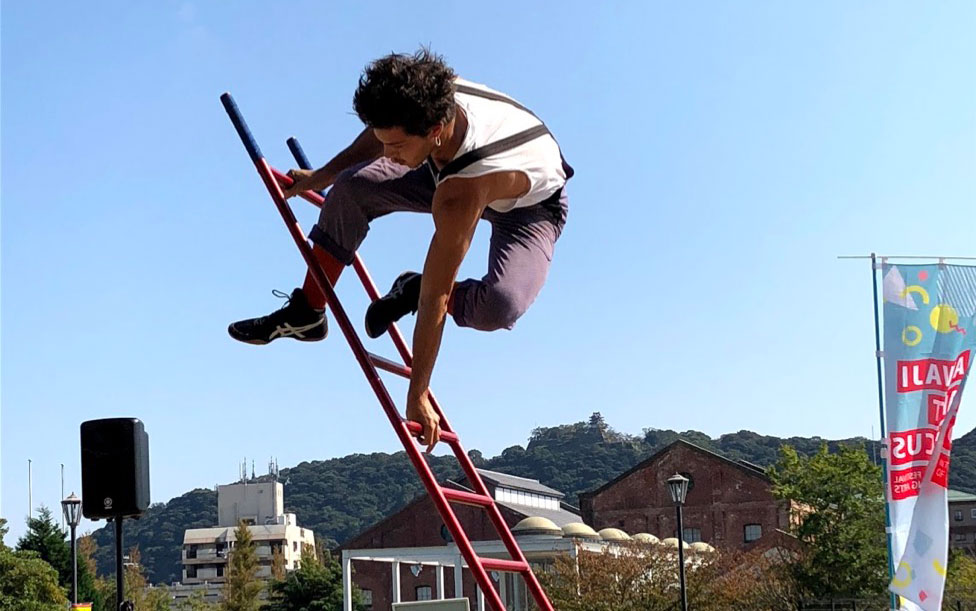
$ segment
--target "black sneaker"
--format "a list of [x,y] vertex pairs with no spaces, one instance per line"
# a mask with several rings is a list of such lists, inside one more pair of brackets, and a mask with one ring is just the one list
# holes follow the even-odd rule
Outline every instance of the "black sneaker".
[[287,300],[285,306],[269,315],[231,323],[228,328],[229,335],[236,340],[251,344],[264,345],[278,338],[288,337],[301,341],[319,341],[327,336],[327,325],[323,310],[317,310],[309,306],[307,299],[302,289],[296,288],[289,296],[283,292],[275,290],[271,292],[276,296]]
[[388,294],[371,303],[366,312],[365,322],[366,332],[370,338],[377,338],[387,331],[388,327],[408,313],[415,313],[418,307],[422,274],[408,271],[401,274],[394,282]]

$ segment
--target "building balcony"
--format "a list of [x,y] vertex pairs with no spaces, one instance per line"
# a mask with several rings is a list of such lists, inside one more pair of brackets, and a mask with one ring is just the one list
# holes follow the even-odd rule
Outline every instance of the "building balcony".
[[222,584],[226,581],[225,577],[201,577],[188,577],[182,580],[182,585],[194,585],[207,583],[208,584]]
[[183,557],[182,564],[187,565],[214,564],[226,564],[228,559],[224,556],[204,555],[199,554],[195,557],[191,558]]

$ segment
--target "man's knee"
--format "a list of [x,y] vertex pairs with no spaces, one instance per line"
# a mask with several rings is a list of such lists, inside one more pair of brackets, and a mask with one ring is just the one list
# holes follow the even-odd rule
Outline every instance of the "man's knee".
[[512,329],[517,321],[525,312],[528,306],[523,296],[511,288],[498,285],[489,285],[484,287],[484,292],[482,297],[467,313],[465,325],[483,331],[491,331],[503,329]]
[[376,185],[370,180],[351,168],[339,174],[326,196],[331,205],[344,205],[363,206],[371,200],[371,195],[376,193]]

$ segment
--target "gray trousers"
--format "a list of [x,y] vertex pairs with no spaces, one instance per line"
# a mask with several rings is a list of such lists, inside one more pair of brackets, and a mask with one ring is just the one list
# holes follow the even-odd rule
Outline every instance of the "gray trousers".
[[[568,209],[568,199],[563,188],[545,201],[527,208],[517,208],[504,214],[487,208],[481,218],[492,225],[488,261],[488,272],[483,278],[462,280],[455,287],[451,309],[457,325],[482,330],[510,329],[536,298],[546,279],[555,244],[565,223]],[[382,158],[350,169],[341,174],[327,194],[317,223],[310,233],[309,238],[345,265],[351,264],[356,250],[365,238],[372,220],[395,211],[431,212],[435,183],[430,168],[425,165],[412,170]]]

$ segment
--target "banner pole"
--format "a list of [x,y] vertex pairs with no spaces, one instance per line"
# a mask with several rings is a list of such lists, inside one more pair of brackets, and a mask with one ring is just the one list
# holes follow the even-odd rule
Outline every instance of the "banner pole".
[[[894,563],[892,545],[891,519],[888,489],[888,476],[887,465],[888,459],[883,377],[882,361],[883,355],[881,348],[880,327],[880,313],[878,299],[877,269],[877,258],[875,253],[871,253],[872,284],[873,292],[875,341],[876,351],[876,365],[881,438],[882,442],[881,462],[885,502],[885,525],[889,578],[889,584],[894,577]],[[898,609],[897,595],[890,593],[890,607],[893,611]]]

